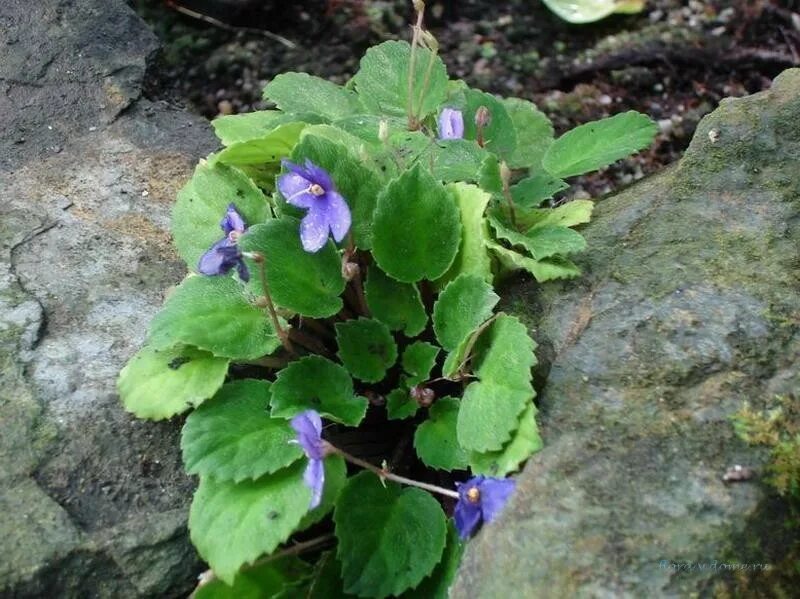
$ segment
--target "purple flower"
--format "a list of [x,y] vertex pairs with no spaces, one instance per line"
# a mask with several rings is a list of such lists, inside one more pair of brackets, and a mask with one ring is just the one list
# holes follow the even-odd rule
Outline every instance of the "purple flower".
[[307,252],[317,252],[325,245],[330,232],[337,242],[342,242],[351,225],[351,212],[345,200],[337,191],[330,176],[325,170],[306,160],[304,166],[297,165],[285,160],[281,164],[290,171],[278,178],[278,188],[289,204],[309,210],[301,221],[300,234],[303,247]]
[[464,539],[470,537],[481,522],[491,522],[500,512],[515,488],[515,481],[508,479],[488,478],[480,475],[474,477],[463,483],[456,483],[459,494],[459,498],[454,511],[454,521],[460,537]]
[[439,140],[462,139],[464,135],[464,125],[463,116],[460,110],[449,108],[444,108],[440,114],[438,121],[439,136]]
[[249,281],[249,272],[243,260],[242,255],[237,245],[237,241],[247,228],[234,203],[229,203],[226,214],[219,223],[226,236],[214,244],[200,259],[198,265],[198,271],[205,275],[219,275],[226,274],[235,266],[242,281]]
[[308,464],[304,473],[304,483],[311,489],[312,493],[310,508],[315,508],[320,504],[321,500],[324,482],[324,471],[323,460],[326,454],[324,443],[321,437],[322,423],[320,415],[315,410],[307,410],[297,415],[291,419],[291,426],[298,433],[295,442],[300,444],[309,460]]

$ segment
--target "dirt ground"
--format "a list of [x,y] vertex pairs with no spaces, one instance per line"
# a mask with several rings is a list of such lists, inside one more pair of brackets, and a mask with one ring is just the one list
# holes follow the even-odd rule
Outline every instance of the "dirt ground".
[[[658,121],[662,132],[654,148],[596,174],[578,179],[568,193],[572,197],[597,197],[622,187],[676,160],[686,147],[700,118],[715,108],[723,97],[747,95],[769,87],[773,77],[786,68],[800,64],[800,0],[757,0],[707,1],[649,0],[643,14],[615,17],[591,25],[571,25],[558,19],[537,0],[493,1],[489,0],[429,1],[428,26],[439,40],[451,76],[465,79],[469,84],[497,94],[531,99],[551,117],[559,133],[581,123],[629,109],[640,110]],[[403,0],[303,0],[288,3],[266,0],[135,0],[131,2],[163,41],[164,48],[158,68],[150,75],[149,96],[183,105],[207,117],[266,108],[260,92],[271,77],[283,71],[301,70],[342,83],[355,72],[364,49],[387,38],[408,38],[412,4]]]

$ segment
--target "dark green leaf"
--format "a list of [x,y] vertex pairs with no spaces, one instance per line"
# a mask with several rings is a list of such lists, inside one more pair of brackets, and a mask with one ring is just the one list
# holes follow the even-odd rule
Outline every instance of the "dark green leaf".
[[460,446],[457,439],[456,429],[459,407],[459,400],[449,397],[437,399],[429,411],[429,418],[417,428],[414,438],[414,446],[419,457],[427,466],[448,471],[467,468],[468,460],[467,454]]
[[512,198],[516,206],[523,208],[535,208],[539,206],[546,200],[552,198],[554,194],[570,187],[564,181],[545,172],[540,172],[539,174],[523,179],[516,184],[510,187]]
[[515,98],[502,99],[502,103],[512,120],[516,134],[517,143],[513,152],[507,160],[509,167],[514,168],[535,167],[539,165],[547,149],[554,140],[554,130],[552,124],[545,114],[538,110],[534,104],[526,100]]
[[324,483],[323,492],[320,504],[305,515],[299,524],[296,530],[299,532],[309,528],[323,519],[332,511],[337,498],[344,486],[347,479],[346,464],[343,458],[338,455],[333,454],[328,456],[324,459]]
[[406,382],[410,386],[414,386],[428,380],[436,362],[436,359],[440,351],[438,347],[430,343],[422,341],[417,341],[407,346],[403,353],[402,360],[402,365],[404,370],[409,376]]
[[372,383],[378,382],[383,379],[387,370],[397,361],[397,346],[388,327],[377,320],[361,318],[338,323],[335,325],[339,356],[345,366],[355,378],[365,382]]
[[419,586],[401,595],[401,599],[449,599],[449,590],[455,578],[466,544],[460,540],[458,533],[452,521],[448,521],[446,546],[441,560],[432,573],[421,582]]
[[295,585],[297,581],[310,577],[312,573],[309,565],[295,556],[287,556],[245,569],[236,576],[231,587],[218,579],[202,585],[192,595],[193,599],[269,599]]
[[391,391],[386,397],[386,403],[388,419],[393,420],[403,419],[411,417],[415,415],[419,408],[419,404],[410,394],[408,388],[403,387]]
[[468,455],[470,467],[474,473],[497,477],[504,477],[513,472],[517,471],[524,462],[534,453],[540,450],[543,445],[535,418],[536,410],[535,404],[531,402],[522,413],[519,422],[518,427],[510,441],[506,443],[502,449],[498,451],[482,453],[472,452]]
[[378,320],[384,323],[392,330],[403,330],[406,335],[410,337],[416,336],[426,328],[428,318],[418,289],[414,284],[402,283],[389,277],[376,266],[371,266],[368,271],[365,289],[367,304],[373,316]]

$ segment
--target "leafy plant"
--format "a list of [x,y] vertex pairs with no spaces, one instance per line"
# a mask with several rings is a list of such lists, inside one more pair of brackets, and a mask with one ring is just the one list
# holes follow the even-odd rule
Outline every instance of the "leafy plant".
[[[463,540],[497,516],[514,490],[512,475],[540,447],[531,371],[536,346],[520,320],[497,310],[496,282],[513,271],[525,271],[541,282],[580,274],[568,256],[584,249],[586,241],[573,228],[590,220],[592,202],[578,201],[552,206],[548,200],[568,186],[564,179],[596,169],[650,144],[657,128],[646,116],[631,112],[582,126],[555,139],[550,121],[529,101],[495,97],[448,78],[434,38],[422,26],[423,3],[417,1],[418,18],[412,43],[390,41],[368,50],[354,79],[342,87],[304,73],[283,73],[266,86],[265,95],[277,109],[219,118],[212,124],[224,148],[203,160],[176,199],[172,229],[176,245],[191,271],[151,322],[146,346],[121,371],[118,388],[125,407],[141,418],[166,419],[195,408],[185,421],[181,444],[186,470],[200,479],[189,517],[191,539],[211,568],[196,596],[382,596],[422,593],[427,597],[444,597],[461,555]],[[380,447],[381,465],[343,447],[377,435],[396,440],[398,449]],[[297,556],[306,550],[319,556],[315,566]],[[335,541],[335,551],[319,553]]]

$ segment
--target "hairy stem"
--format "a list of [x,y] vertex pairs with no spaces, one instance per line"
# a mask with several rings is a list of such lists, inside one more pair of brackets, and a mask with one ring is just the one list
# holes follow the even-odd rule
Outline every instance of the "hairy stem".
[[293,347],[286,330],[281,326],[278,315],[271,297],[266,275],[265,260],[264,255],[257,253],[253,253],[252,258],[257,263],[260,277],[269,315],[276,333],[285,349],[291,354],[297,355]]
[[419,38],[423,23],[424,11],[424,3],[414,4],[417,9],[417,19],[413,29],[409,62],[409,68],[407,86],[407,108],[408,130],[416,130],[419,125],[416,118],[416,112],[413,104],[416,55],[416,50],[419,45]]

